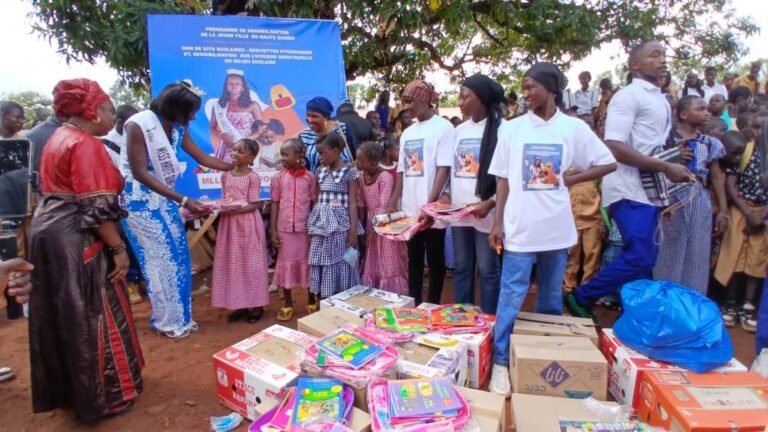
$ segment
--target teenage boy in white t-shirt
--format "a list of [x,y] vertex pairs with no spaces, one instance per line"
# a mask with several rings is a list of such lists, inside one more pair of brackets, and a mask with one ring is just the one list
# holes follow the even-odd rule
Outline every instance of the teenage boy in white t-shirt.
[[430,303],[440,304],[443,284],[446,272],[444,251],[445,243],[445,224],[431,219],[422,214],[421,207],[427,203],[437,201],[445,186],[450,172],[452,146],[454,139],[454,128],[450,122],[434,114],[430,106],[432,95],[432,87],[421,79],[409,83],[402,92],[401,99],[404,110],[408,110],[419,121],[406,129],[400,138],[400,154],[395,190],[389,205],[389,212],[393,211],[401,200],[401,210],[409,217],[418,217],[428,224],[429,228],[414,235],[408,242],[408,257],[409,295],[414,298],[417,305],[422,302],[422,284],[424,269],[424,256],[426,252],[429,269],[429,282],[428,299]]
[[560,90],[565,77],[553,63],[542,62],[536,64],[527,71],[523,80],[523,96],[529,109],[527,114],[508,122],[500,128],[498,142],[490,167],[489,172],[497,177],[497,211],[489,240],[494,249],[504,253],[496,327],[494,333],[494,365],[489,390],[501,394],[510,394],[509,368],[510,336],[514,322],[528,291],[532,266],[537,265],[538,290],[535,312],[561,316],[563,307],[561,290],[567,259],[568,249],[577,242],[577,234],[571,208],[568,187],[574,184],[601,178],[616,169],[615,159],[609,150],[583,121],[565,115],[557,109],[562,97]]

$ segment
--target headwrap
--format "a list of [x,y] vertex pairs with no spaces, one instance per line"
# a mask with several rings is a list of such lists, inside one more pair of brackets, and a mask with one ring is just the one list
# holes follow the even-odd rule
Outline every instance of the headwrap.
[[415,80],[408,83],[404,89],[401,96],[406,97],[406,96],[411,98],[415,101],[420,101],[425,103],[430,104],[432,100],[433,89],[428,83],[422,80]]
[[87,120],[92,120],[98,117],[97,110],[100,105],[110,100],[109,96],[106,94],[96,82],[86,79],[61,80],[56,86],[53,93],[54,97],[53,104],[56,117],[67,118],[75,116],[80,116]]
[[536,81],[543,86],[546,90],[555,95],[555,102],[558,107],[561,107],[563,100],[563,96],[562,91],[567,84],[567,81],[564,74],[560,71],[558,67],[552,63],[548,62],[540,62],[535,64],[525,73],[524,77],[528,77]]
[[306,112],[314,112],[319,114],[328,119],[330,119],[333,112],[333,105],[327,98],[323,97],[315,97],[308,102],[306,106]]
[[477,73],[462,81],[462,85],[475,93],[483,106],[486,108],[488,115],[483,133],[479,154],[479,163],[480,167],[477,179],[475,194],[482,200],[487,200],[496,194],[496,177],[488,173],[490,165],[498,139],[498,129],[503,118],[501,103],[505,102],[504,92],[503,88],[499,83],[485,75]]

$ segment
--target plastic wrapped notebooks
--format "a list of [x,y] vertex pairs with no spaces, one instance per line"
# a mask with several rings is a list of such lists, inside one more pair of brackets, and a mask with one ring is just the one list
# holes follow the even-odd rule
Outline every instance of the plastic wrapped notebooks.
[[406,331],[404,332],[400,332],[395,330],[382,328],[376,324],[375,315],[376,314],[370,313],[364,317],[364,327],[368,332],[380,340],[388,344],[396,344],[410,341],[414,337],[415,333]]
[[445,204],[437,202],[424,204],[421,208],[424,213],[436,219],[447,222],[454,222],[471,215],[476,205],[459,205]]
[[370,385],[368,391],[368,400],[372,423],[372,430],[376,432],[383,431],[424,432],[451,431],[460,430],[470,422],[471,414],[467,402],[449,379],[441,378],[436,379],[394,380],[376,379]]
[[249,432],[278,432],[297,431],[330,432],[335,430],[344,431],[349,429],[333,429],[342,423],[348,424],[351,418],[354,401],[354,394],[351,388],[344,386],[342,391],[343,403],[343,416],[341,420],[337,421],[325,419],[316,419],[312,421],[307,421],[300,425],[294,424],[292,419],[296,397],[296,387],[288,388],[282,401],[270,410],[266,412],[252,423],[249,428]]
[[302,368],[308,373],[336,378],[347,384],[357,388],[362,388],[368,385],[370,381],[385,374],[393,368],[398,357],[398,351],[392,346],[382,341],[365,329],[350,325],[341,327],[353,334],[364,337],[380,346],[383,350],[379,356],[357,369],[342,361],[335,360],[333,356],[327,355],[316,345],[311,346],[304,354],[304,358],[302,362]]
[[375,341],[355,332],[342,328],[315,342],[316,346],[323,350],[318,355],[318,365],[323,366],[326,361],[323,352],[331,355],[336,359],[353,368],[358,369],[376,358],[383,352],[383,348]]
[[475,333],[482,332],[490,330],[490,325],[478,308],[472,305],[460,304],[454,304],[439,306],[431,310],[431,323],[432,327],[431,331],[448,335],[452,334]]
[[419,222],[417,217],[406,217],[404,218],[392,221],[374,227],[375,232],[379,235],[390,240],[401,241],[408,241],[411,237],[424,228],[423,224]]

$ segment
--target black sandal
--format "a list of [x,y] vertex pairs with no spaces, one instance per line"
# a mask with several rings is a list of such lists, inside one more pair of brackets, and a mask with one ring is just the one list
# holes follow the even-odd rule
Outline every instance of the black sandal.
[[259,321],[262,317],[264,313],[264,309],[262,308],[257,308],[249,312],[249,314],[247,320],[248,323],[253,324]]
[[227,322],[229,323],[233,323],[239,320],[244,317],[248,314],[248,310],[246,309],[239,309],[229,314],[227,318]]

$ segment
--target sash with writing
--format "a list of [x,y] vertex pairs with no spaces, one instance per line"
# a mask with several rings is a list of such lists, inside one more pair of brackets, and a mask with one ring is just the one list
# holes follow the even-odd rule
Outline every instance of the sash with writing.
[[232,139],[233,142],[235,142],[243,138],[244,138],[240,133],[234,126],[227,117],[228,107],[222,107],[218,102],[213,105],[213,113],[216,119],[222,134],[229,135]]
[[[149,110],[138,113],[127,120],[127,122],[133,122],[141,128],[145,141],[149,160],[153,168],[149,173],[162,182],[168,187],[173,189],[175,185],[177,177],[181,172],[180,167],[173,144],[168,138],[157,115]],[[171,138],[175,144],[180,144],[183,139],[183,134],[175,126],[172,130]]]

